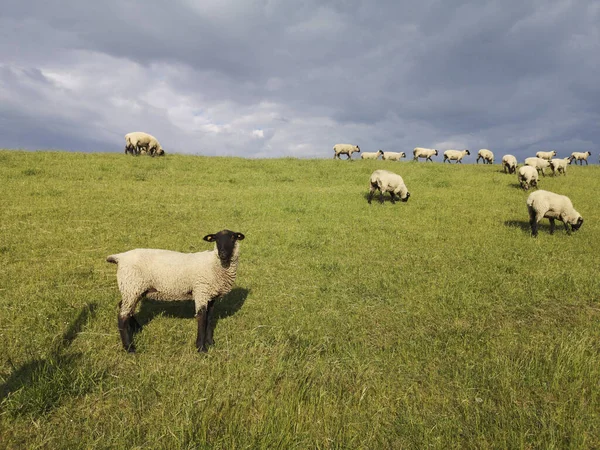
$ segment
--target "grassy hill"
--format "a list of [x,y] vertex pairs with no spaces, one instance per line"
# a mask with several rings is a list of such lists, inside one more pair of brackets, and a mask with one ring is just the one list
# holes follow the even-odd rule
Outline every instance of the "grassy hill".
[[[567,237],[561,223],[553,236],[545,219],[537,239],[531,238],[525,201],[528,194],[517,187],[516,176],[502,173],[499,165],[444,165],[436,163],[278,159],[260,160],[173,155],[162,158],[130,157],[120,154],[0,151],[0,212],[0,440],[7,448],[427,448],[600,448],[600,224],[600,166],[569,167],[567,177],[541,178],[540,188],[568,195],[585,220],[581,230]],[[212,249],[201,237],[225,228],[244,233],[236,288],[216,306],[215,344],[206,356],[195,353],[194,303],[143,302],[137,315],[144,329],[135,337],[138,353],[130,356],[122,350],[117,329],[116,267],[105,262],[106,255],[138,247],[165,248],[186,252]],[[402,175],[412,196],[407,203],[367,205],[368,178],[375,168],[387,168]]]

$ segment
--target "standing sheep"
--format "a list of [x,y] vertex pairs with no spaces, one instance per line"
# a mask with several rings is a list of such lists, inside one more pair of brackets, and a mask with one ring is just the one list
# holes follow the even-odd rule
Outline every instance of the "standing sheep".
[[585,152],[573,152],[569,158],[570,160],[570,164],[575,160],[577,165],[577,161],[579,161],[581,166],[583,163],[583,161],[585,161],[587,166],[588,164],[587,158],[591,155],[591,152],[587,151]]
[[566,171],[570,158],[568,157],[566,158],[557,158],[551,159],[549,162],[554,176],[555,175],[560,174],[562,172],[566,177]]
[[545,176],[544,169],[549,168],[551,164],[547,160],[536,157],[525,158],[525,165],[533,167],[537,170],[541,172],[542,176],[546,177]]
[[384,154],[383,150],[378,150],[378,152],[365,152],[361,153],[361,159],[370,159],[368,160],[378,159],[379,155],[383,155]]
[[517,158],[512,155],[508,154],[503,156],[502,160],[502,164],[505,173],[514,174],[517,168]]
[[444,158],[443,162],[447,162],[445,161],[448,160],[449,164],[451,160],[455,160],[457,164],[459,161],[462,165],[462,158],[466,155],[470,155],[470,153],[468,149],[463,149],[465,150],[446,150],[444,153]]
[[526,201],[531,224],[532,236],[536,237],[538,233],[538,225],[542,218],[548,218],[550,222],[550,235],[554,232],[555,225],[554,220],[558,219],[562,221],[568,234],[571,234],[568,225],[570,223],[572,231],[577,231],[583,223],[583,218],[573,207],[571,200],[566,196],[543,190],[539,190],[530,194]]
[[438,154],[438,150],[436,149],[430,149],[426,148],[416,147],[413,151],[413,160],[418,161],[419,158],[425,158],[425,162],[428,160],[432,162],[433,162],[432,157],[433,155],[437,156]]
[[354,152],[360,152],[360,149],[358,145],[344,144],[337,144],[333,146],[334,154],[334,159],[341,159],[340,156],[341,154],[345,154],[348,156],[348,160],[350,160]]
[[406,154],[403,152],[384,152],[382,158],[384,160],[398,161],[402,158],[406,158]]
[[213,345],[213,331],[210,325],[215,300],[230,292],[235,280],[238,265],[239,247],[238,242],[244,239],[244,234],[223,229],[217,233],[204,236],[204,241],[216,243],[214,250],[194,253],[182,253],[168,250],[150,249],[136,249],[108,256],[107,262],[118,264],[117,273],[118,286],[122,296],[118,318],[118,327],[123,346],[127,352],[134,352],[133,331],[140,326],[134,316],[136,306],[143,297],[165,301],[194,300],[198,328],[196,347],[199,352],[207,352],[207,345]]
[[557,155],[556,151],[550,151],[546,152],[542,151],[538,151],[536,154],[536,157],[550,161],[553,157]]
[[133,132],[125,135],[125,140],[126,144],[125,149],[125,153],[131,152],[133,154],[139,154],[144,148],[147,153],[153,156],[156,154],[163,155],[164,151],[157,139],[153,136],[143,132]]
[[518,180],[520,184],[523,189],[528,190],[530,186],[537,188],[538,178],[538,173],[535,167],[529,166],[522,166],[518,172]]
[[480,149],[478,152],[478,156],[476,161],[477,165],[481,157],[483,163],[493,164],[494,160],[494,156],[493,152],[487,149]]
[[399,195],[402,202],[407,202],[410,196],[410,194],[407,189],[401,176],[386,170],[375,170],[370,177],[370,188],[368,198],[369,205],[376,189],[380,191],[380,202],[383,203],[383,196],[384,192],[389,192],[391,197],[391,202],[395,204],[395,195]]

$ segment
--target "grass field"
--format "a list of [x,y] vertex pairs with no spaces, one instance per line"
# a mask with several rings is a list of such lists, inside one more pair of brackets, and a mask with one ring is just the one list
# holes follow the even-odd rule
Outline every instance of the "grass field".
[[[162,158],[132,157],[118,154],[0,151],[0,212],[0,448],[285,448],[600,448],[600,170],[599,166],[569,167],[567,177],[542,177],[540,188],[568,195],[585,219],[582,229],[568,237],[560,223],[553,236],[545,219],[537,239],[531,238],[525,201],[528,194],[517,187],[516,176],[502,173],[499,165],[448,165],[410,162],[279,159],[258,160],[175,155]],[[122,350],[116,324],[118,296],[115,265],[105,263],[106,255],[138,247],[163,248],[187,252],[212,249],[201,237],[224,228],[245,233],[235,289],[216,306],[215,344],[205,356],[195,353],[196,324],[192,302],[143,302],[137,315],[144,329],[135,336],[138,353],[130,356]],[[402,175],[412,196],[407,203],[367,205],[368,178],[375,168],[387,168]]]

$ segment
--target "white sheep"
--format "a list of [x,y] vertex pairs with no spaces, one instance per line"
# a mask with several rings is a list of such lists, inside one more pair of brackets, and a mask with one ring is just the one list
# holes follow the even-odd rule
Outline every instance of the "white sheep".
[[494,156],[493,152],[487,149],[480,149],[478,152],[478,156],[476,161],[478,165],[478,163],[480,158],[481,158],[483,163],[493,164],[494,160]]
[[545,177],[544,169],[549,168],[550,164],[548,160],[543,159],[536,157],[530,157],[525,159],[525,165],[530,166],[536,168],[536,170],[540,171],[543,177],[544,176]]
[[466,155],[470,155],[470,153],[468,149],[463,149],[465,150],[446,150],[444,153],[444,158],[443,162],[447,162],[445,161],[448,160],[449,164],[451,160],[455,160],[457,164],[459,161],[462,165],[462,158]]
[[126,144],[125,149],[125,153],[139,154],[144,148],[147,153],[153,156],[158,155],[163,155],[164,151],[157,139],[153,136],[144,132],[133,132],[125,135],[125,140]]
[[554,158],[549,161],[553,174],[554,175],[560,174],[562,172],[566,177],[566,172],[567,166],[571,158],[567,157],[565,158]]
[[413,160],[418,161],[419,158],[425,158],[425,161],[429,160],[429,161],[433,162],[432,157],[433,155],[437,156],[438,155],[438,151],[437,149],[433,149],[417,147],[413,149]]
[[379,155],[383,155],[384,154],[383,150],[378,150],[378,152],[365,152],[361,153],[361,159],[370,159],[368,160],[378,159]]
[[529,166],[521,166],[518,171],[518,180],[520,184],[523,189],[528,190],[530,186],[537,188],[538,178],[538,173],[535,167]]
[[391,197],[391,202],[395,204],[395,195],[399,195],[401,201],[406,202],[408,201],[410,194],[407,189],[401,176],[386,170],[375,170],[370,177],[370,189],[368,197],[368,203],[370,204],[375,191],[376,190],[380,190],[380,202],[383,203],[383,196],[384,192],[389,192]]
[[548,218],[550,222],[550,235],[554,232],[555,225],[554,220],[558,219],[562,221],[568,234],[571,234],[568,225],[570,223],[572,231],[577,231],[583,223],[583,218],[573,207],[571,200],[566,196],[543,190],[539,190],[530,194],[527,199],[527,206],[529,214],[532,236],[537,236],[538,232],[538,224],[542,218]]
[[517,160],[515,156],[508,154],[503,156],[502,160],[502,164],[505,173],[514,174],[517,168]]
[[549,151],[545,152],[543,151],[539,151],[536,153],[536,157],[550,161],[548,160],[550,160],[555,156],[557,155],[556,151]]
[[403,152],[384,152],[382,158],[384,160],[398,161],[402,158],[406,158],[406,154]]
[[575,159],[577,165],[577,161],[579,161],[581,166],[585,160],[587,166],[588,164],[587,158],[591,155],[591,154],[590,150],[585,152],[572,152],[570,158],[569,156],[570,161],[570,165]]
[[341,154],[345,154],[348,156],[348,160],[350,160],[354,152],[360,152],[360,149],[358,145],[344,144],[337,144],[333,146],[334,154],[334,159],[341,159],[340,156]]
[[117,273],[118,286],[122,296],[118,318],[118,326],[123,346],[127,352],[134,352],[133,331],[140,326],[134,316],[136,306],[142,297],[167,301],[194,299],[198,330],[196,344],[197,350],[203,352],[207,351],[207,345],[213,345],[213,331],[210,325],[215,300],[230,292],[236,277],[239,252],[239,243],[245,236],[241,233],[224,230],[217,233],[204,236],[204,241],[216,243],[214,250],[194,253],[182,253],[168,250],[152,249],[136,249],[108,256],[107,262],[118,264]]

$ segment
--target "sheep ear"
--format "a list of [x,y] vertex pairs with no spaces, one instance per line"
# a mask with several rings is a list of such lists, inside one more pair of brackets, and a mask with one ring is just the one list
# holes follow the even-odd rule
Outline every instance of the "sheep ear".
[[243,240],[245,237],[245,235],[241,233],[240,234],[239,232],[235,234],[237,240]]
[[210,235],[203,236],[205,237],[202,239],[208,242],[214,242],[216,238],[216,235],[212,234],[208,234]]

